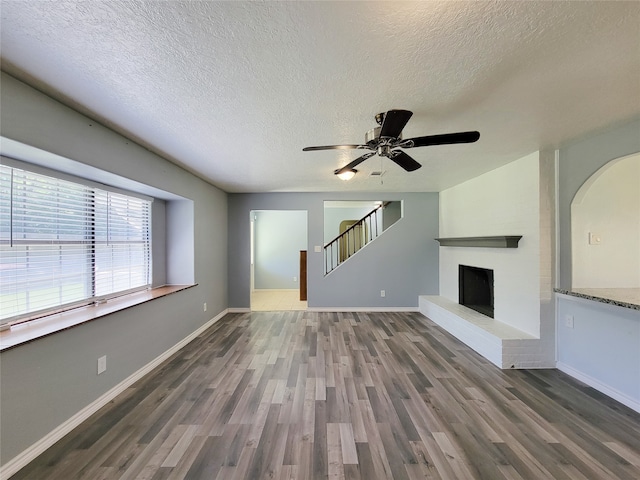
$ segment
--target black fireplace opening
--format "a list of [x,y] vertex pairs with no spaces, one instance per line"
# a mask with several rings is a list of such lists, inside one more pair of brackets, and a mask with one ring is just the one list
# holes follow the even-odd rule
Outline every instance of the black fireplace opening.
[[459,265],[459,303],[491,318],[494,318],[494,293],[493,270],[470,266],[463,265]]

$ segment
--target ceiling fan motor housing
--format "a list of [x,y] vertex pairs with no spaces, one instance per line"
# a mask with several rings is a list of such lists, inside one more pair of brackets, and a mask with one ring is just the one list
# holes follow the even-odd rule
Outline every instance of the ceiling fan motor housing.
[[[374,150],[378,148],[380,143],[380,137],[381,127],[376,127],[366,132],[365,137],[365,143],[370,149]],[[402,134],[399,134],[396,140],[398,141],[402,139]]]
[[375,147],[379,139],[380,135],[381,127],[376,127],[366,132],[365,137],[365,143],[371,147]]

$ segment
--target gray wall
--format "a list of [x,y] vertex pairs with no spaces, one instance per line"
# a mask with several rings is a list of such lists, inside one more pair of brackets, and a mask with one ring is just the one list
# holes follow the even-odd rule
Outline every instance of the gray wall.
[[[195,230],[191,240],[195,269],[191,269],[197,286],[102,318],[1,353],[0,402],[0,462],[5,463],[30,446],[92,402],[190,334],[227,307],[227,197],[225,193],[182,169],[3,73],[1,81],[0,124],[2,136],[171,192],[192,201],[195,219]],[[95,375],[97,358],[107,354],[107,371],[99,376]],[[208,303],[208,311],[203,313],[203,301]]]
[[[557,296],[557,366],[599,390],[636,409],[640,409],[640,315],[637,311],[586,300]],[[571,290],[571,203],[580,186],[594,173],[611,160],[640,151],[640,119],[627,123],[577,141],[559,150],[558,193],[560,288]],[[567,316],[573,317],[573,328],[569,328],[564,324]]]
[[640,152],[640,118],[623,125],[619,125],[606,131],[586,137],[564,147],[559,150],[559,161],[558,182],[559,188],[558,201],[560,281],[559,288],[570,289],[571,285],[572,258],[571,251],[571,203],[578,190],[589,177],[611,160],[635,153]]
[[[300,250],[307,250],[307,213],[303,211],[254,211],[254,289],[297,289],[299,285]],[[294,276],[299,280],[294,282]]]
[[[323,254],[314,252],[314,246],[322,246],[324,242],[324,200],[369,200],[380,195],[367,193],[315,193],[228,194],[229,210],[229,306],[233,308],[250,308],[250,222],[244,221],[252,210],[306,210],[308,215],[308,304],[310,308],[417,308],[419,294],[438,294],[438,243],[434,240],[438,235],[438,193],[407,193],[385,194],[386,199],[403,200],[404,217],[368,247],[360,251],[346,263],[325,277],[323,273]],[[386,296],[382,299],[379,292],[386,289]]]
[[[558,367],[633,408],[640,409],[640,313],[636,310],[613,306],[573,297],[563,297],[558,299],[558,325],[557,334],[558,356]],[[573,328],[566,328],[564,320],[568,315],[574,318]]]
[[167,283],[172,285],[189,284],[195,283],[194,272],[194,258],[195,254],[194,247],[194,239],[192,235],[186,235],[183,233],[193,231],[195,220],[194,202],[190,200],[169,201],[166,210],[166,219],[168,228],[166,232],[167,252]]
[[167,269],[166,265],[167,259],[167,236],[166,205],[166,201],[159,199],[154,199],[152,206],[151,239],[152,237],[152,286],[156,287],[168,284],[167,277]]
[[402,216],[402,202],[389,202],[384,209],[383,214],[383,230],[385,230],[399,220]]

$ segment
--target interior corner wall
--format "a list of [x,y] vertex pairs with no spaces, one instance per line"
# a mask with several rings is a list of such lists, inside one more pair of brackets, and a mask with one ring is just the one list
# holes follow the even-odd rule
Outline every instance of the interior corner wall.
[[539,165],[540,176],[539,201],[540,261],[539,280],[540,288],[540,339],[542,350],[546,352],[548,362],[547,366],[555,366],[556,334],[556,318],[554,289],[556,281],[557,252],[556,247],[556,160],[554,150],[545,150],[540,152]]
[[[556,295],[557,325],[557,367],[611,397],[640,412],[640,348],[640,313],[635,310],[562,295]],[[570,290],[572,286],[571,217],[571,203],[581,186],[599,169],[612,160],[640,152],[640,118],[585,137],[563,147],[558,151],[558,234],[560,274],[559,287],[564,290]],[[564,319],[572,317],[572,328],[566,327]]]
[[152,205],[151,224],[152,272],[152,287],[158,287],[167,284],[167,255],[166,251],[167,245],[167,225],[166,212],[167,202],[160,199],[154,199]]
[[[4,137],[149,185],[192,201],[195,224],[193,228],[193,256],[196,286],[107,316],[2,352],[0,358],[2,373],[0,381],[0,464],[4,465],[126,379],[187,337],[227,308],[227,194],[168,161],[8,75],[2,73],[0,93],[0,134]],[[98,376],[96,372],[96,360],[103,355],[107,356],[107,371]],[[208,303],[208,311],[203,313],[203,301]]]
[[[419,295],[436,294],[438,290],[438,245],[436,241],[438,226],[438,193],[385,193],[385,199],[403,201],[403,218],[365,248],[356,253],[350,260],[328,275],[324,276],[323,253],[314,251],[316,246],[321,249],[324,244],[324,200],[377,200],[381,195],[362,192],[327,193],[281,193],[229,194],[229,294],[229,307],[234,308],[250,308],[250,230],[249,213],[253,210],[306,210],[308,218],[308,269],[307,288],[309,308],[324,309],[383,309],[387,308],[417,310]],[[385,297],[381,297],[381,289],[386,291]]]
[[383,211],[382,221],[383,219],[382,232],[388,228],[394,224],[400,219],[402,218],[402,202],[388,202],[384,208]]
[[612,160],[640,152],[640,117],[623,124],[614,126],[604,131],[596,133],[577,140],[560,148],[558,154],[558,225],[559,249],[558,253],[559,267],[559,287],[566,290],[572,288],[571,213],[571,204],[580,187],[597,171]]
[[492,236],[497,235],[523,235],[517,249],[457,247],[440,247],[440,295],[458,303],[458,268],[459,264],[494,269],[494,319],[537,337],[540,335],[540,162],[540,154],[536,152],[511,163],[441,192],[440,197],[440,237]]
[[194,212],[194,201],[185,199],[168,202],[166,210],[167,224],[172,226],[167,232],[167,284],[174,285],[183,285],[195,283],[195,267],[194,234],[193,236],[195,219]]

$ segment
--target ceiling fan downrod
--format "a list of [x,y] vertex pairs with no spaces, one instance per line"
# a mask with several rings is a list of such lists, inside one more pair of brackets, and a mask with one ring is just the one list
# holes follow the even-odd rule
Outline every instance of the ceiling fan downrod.
[[391,149],[392,147],[388,144],[382,144],[377,147],[377,154],[384,157],[390,158],[391,154]]

